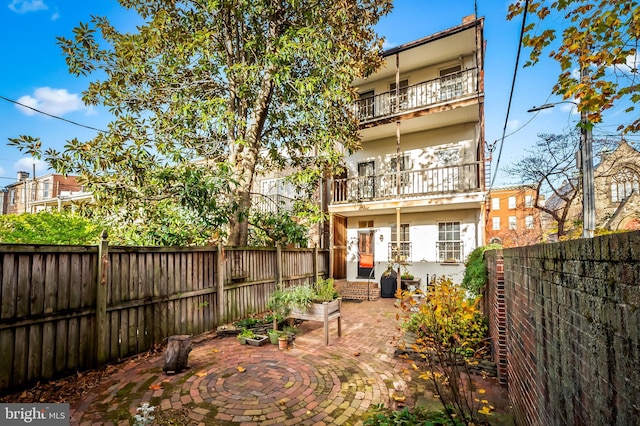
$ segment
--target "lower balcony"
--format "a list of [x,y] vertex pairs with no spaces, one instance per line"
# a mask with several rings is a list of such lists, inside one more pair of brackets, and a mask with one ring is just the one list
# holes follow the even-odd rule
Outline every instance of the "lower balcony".
[[480,161],[461,165],[413,170],[404,171],[374,175],[334,179],[332,204],[346,204],[367,201],[404,199],[434,195],[444,195],[475,192],[481,190],[480,179]]

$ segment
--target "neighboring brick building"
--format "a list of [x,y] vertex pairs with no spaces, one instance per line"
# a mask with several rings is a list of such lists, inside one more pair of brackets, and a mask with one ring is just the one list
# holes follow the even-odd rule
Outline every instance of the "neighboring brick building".
[[495,189],[490,190],[487,211],[487,222],[485,226],[487,243],[498,243],[506,247],[524,246],[538,243],[542,241],[542,231],[540,211],[534,207],[536,193],[534,189],[524,186],[515,186]]
[[83,186],[78,183],[75,176],[65,176],[58,174],[48,174],[29,180],[29,172],[18,172],[16,182],[7,186],[4,191],[2,214],[35,213],[44,210],[60,210],[76,201],[86,201],[91,200],[91,193],[84,191]]

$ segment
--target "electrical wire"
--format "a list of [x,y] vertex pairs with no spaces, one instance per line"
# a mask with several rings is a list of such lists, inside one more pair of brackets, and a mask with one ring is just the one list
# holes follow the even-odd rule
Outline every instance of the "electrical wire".
[[103,133],[108,133],[107,131],[97,128],[89,126],[70,120],[66,119],[62,117],[51,114],[37,109],[19,102],[0,95],[0,99],[4,100],[8,102],[13,103],[20,106],[34,111],[40,114],[42,114],[52,118],[67,122],[74,125]]
[[506,130],[509,118],[511,106],[519,63],[525,27],[526,27],[526,19],[528,8],[529,0],[525,0],[525,4],[523,10],[523,16],[519,39],[518,47],[514,69],[508,104],[502,135],[500,142],[495,171],[488,191],[489,193],[494,184],[498,173],[502,150],[506,136]]

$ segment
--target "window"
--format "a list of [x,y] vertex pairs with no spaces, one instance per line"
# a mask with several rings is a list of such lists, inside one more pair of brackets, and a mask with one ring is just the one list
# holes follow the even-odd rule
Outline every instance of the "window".
[[534,219],[533,215],[527,215],[525,218],[525,225],[527,229],[533,229],[534,227]]
[[452,192],[458,190],[460,178],[459,167],[455,167],[460,163],[460,152],[458,148],[449,148],[436,151],[436,156],[438,164],[438,170],[434,177],[435,181],[434,186],[438,191],[447,192]]
[[397,94],[399,107],[396,111],[396,83],[394,82],[390,83],[390,95],[391,113],[403,110],[407,108],[407,96],[408,80],[407,79],[399,81],[399,89]]
[[440,100],[442,101],[452,99],[460,96],[463,94],[462,85],[461,65],[457,65],[455,66],[440,70]]
[[359,96],[358,106],[357,113],[359,119],[363,120],[374,117],[375,113],[374,104],[375,97],[374,90],[370,90],[362,93]]
[[260,182],[260,193],[261,195],[258,207],[260,211],[269,211],[274,212],[281,209],[288,210],[292,209],[293,205],[293,201],[296,196],[296,190],[294,186],[283,178],[276,178],[272,179],[265,179]]
[[10,192],[10,204],[13,205],[15,204],[16,198],[15,189],[11,189]]
[[515,209],[516,207],[516,198],[515,196],[512,196],[508,197],[508,208],[511,209]]
[[45,199],[49,198],[49,196],[50,180],[49,182],[48,180],[43,182],[43,199]]
[[[409,155],[403,154],[399,155],[400,163],[400,183],[405,186],[409,183],[410,177],[408,173],[402,173],[402,172],[410,170],[411,168]],[[395,173],[397,172],[397,157],[390,158],[390,171],[393,175],[392,176],[391,183],[394,190],[396,186],[396,177]]]
[[373,161],[358,163],[358,179],[357,183],[358,199],[369,199],[375,197],[375,163]]
[[528,208],[532,208],[533,206],[533,196],[531,195],[525,195],[525,207]]
[[437,252],[439,262],[461,262],[463,259],[463,250],[460,231],[460,222],[442,222],[438,224],[438,231]]
[[[409,231],[410,229],[409,224],[400,224],[400,250],[399,254],[402,260],[409,261],[411,260],[411,245]],[[390,253],[390,259],[395,259],[398,253],[397,248],[397,238],[398,238],[396,225],[393,224],[390,226],[391,230],[391,240],[389,244],[391,252]]]
[[637,194],[639,190],[639,183],[638,174],[634,171],[628,168],[623,168],[611,179],[611,201],[615,203],[620,202],[630,195],[634,190]]
[[500,217],[493,217],[492,222],[492,229],[495,230],[500,230]]
[[516,216],[509,216],[509,229],[512,230],[516,230],[517,228],[517,220]]
[[492,210],[499,210],[500,208],[500,199],[498,198],[493,198],[491,199],[492,205]]

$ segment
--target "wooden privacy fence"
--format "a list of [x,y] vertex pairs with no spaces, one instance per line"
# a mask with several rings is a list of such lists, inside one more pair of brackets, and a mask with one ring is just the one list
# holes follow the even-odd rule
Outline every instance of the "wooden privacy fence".
[[219,325],[265,311],[270,296],[278,282],[288,285],[313,282],[315,277],[325,278],[328,273],[328,251],[315,249],[189,247],[110,247],[105,240],[98,246],[56,246],[0,245],[0,392],[19,389],[35,382],[89,369],[145,351],[174,334],[197,334],[213,330]]

